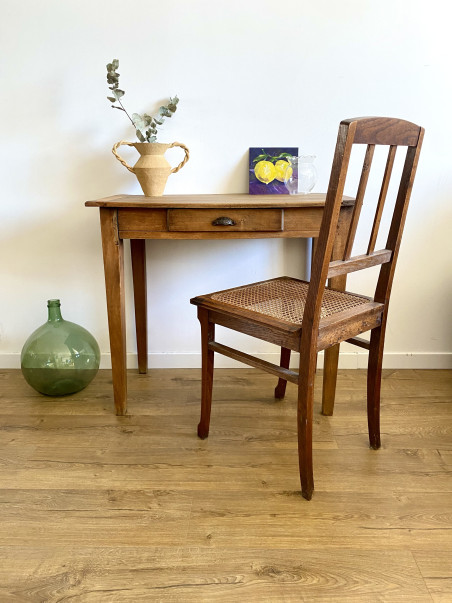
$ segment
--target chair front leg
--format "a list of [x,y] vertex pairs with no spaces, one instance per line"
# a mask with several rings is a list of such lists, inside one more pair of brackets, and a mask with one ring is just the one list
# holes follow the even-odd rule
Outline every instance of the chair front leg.
[[386,321],[386,314],[384,314],[382,320],[382,324],[371,331],[368,363],[367,384],[367,403],[368,425],[370,448],[379,449],[381,445],[380,434],[380,404],[381,388],[382,368]]
[[[274,394],[275,398],[280,399],[284,398],[286,389],[287,382],[284,378],[279,378],[277,386],[276,386]],[[289,368],[291,352],[291,350],[283,347],[281,348],[280,365],[283,368]]]
[[300,353],[298,396],[297,414],[299,466],[302,495],[305,499],[311,500],[314,489],[312,450],[312,432],[313,414],[314,384],[317,355],[315,346],[311,344],[308,353]]
[[201,414],[200,421],[198,425],[198,436],[202,439],[208,438],[210,422],[214,363],[214,352],[208,348],[209,342],[214,340],[215,330],[215,324],[210,322],[208,318],[209,312],[204,308],[198,306],[198,317],[201,327],[201,343],[202,365],[202,380],[201,403]]

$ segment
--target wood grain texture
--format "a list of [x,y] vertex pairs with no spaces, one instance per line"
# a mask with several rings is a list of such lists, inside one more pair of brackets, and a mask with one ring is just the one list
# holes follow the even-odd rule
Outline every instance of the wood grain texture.
[[130,240],[133,283],[134,296],[135,324],[137,347],[138,365],[138,371],[143,374],[147,372],[147,352],[148,348],[147,341],[147,289],[146,266],[146,255],[145,240]]
[[392,145],[389,148],[388,156],[381,188],[378,200],[369,242],[367,250],[367,254],[370,254],[374,251],[385,203],[395,158],[397,147],[398,146]]
[[276,230],[246,231],[219,230],[214,232],[204,231],[162,231],[140,230],[120,230],[120,236],[124,239],[143,239],[166,240],[224,240],[247,239],[289,238],[303,238],[317,236],[318,230],[312,227],[305,228],[300,221],[298,230]]
[[[283,231],[283,210],[278,208],[240,209],[168,209],[168,231],[194,232],[217,231],[221,232],[238,231]],[[215,223],[221,218],[227,218],[231,225],[219,225]]]
[[[416,146],[419,139],[419,126],[410,122],[401,119],[391,118],[367,117],[368,118],[358,118],[355,138],[355,142],[362,144],[398,145],[405,146]],[[348,125],[356,121],[356,118],[342,120],[341,124]]]
[[113,370],[113,382],[115,410],[117,415],[125,415],[127,410],[126,344],[125,315],[124,266],[124,247],[123,240],[119,237],[117,219],[117,210],[101,208],[100,212],[101,232],[106,293],[111,359]]
[[[127,207],[118,209],[118,225],[121,238],[188,239],[208,238],[212,239],[233,238],[271,238],[276,237],[293,238],[318,236],[323,212],[323,208],[317,201],[311,205],[300,199],[296,207],[268,207],[264,200],[258,209],[255,203],[252,208],[230,206],[228,195],[224,195],[222,205],[219,198],[217,208],[188,208],[180,209],[155,207]],[[223,227],[211,224],[215,219],[223,216],[230,217],[235,222],[235,226]],[[344,204],[343,210],[351,211],[352,207]]]
[[273,364],[235,349],[216,342],[211,342],[208,347],[214,352],[220,353],[228,357],[242,362],[255,368],[261,368],[283,380],[298,384],[298,373],[282,366]]
[[137,208],[128,208],[126,209],[118,209],[118,225],[120,232],[127,231],[148,231],[165,232],[167,229],[167,209],[147,209],[145,210]]
[[[289,369],[291,353],[291,350],[283,347],[282,346],[280,354],[280,366],[283,368]],[[287,384],[287,380],[279,378],[277,384],[275,388],[275,398],[280,399],[284,398]]]
[[296,386],[288,384],[284,401],[273,399],[275,377],[254,369],[216,369],[210,438],[201,442],[196,435],[201,382],[199,370],[151,370],[146,376],[129,371],[129,416],[112,415],[111,371],[101,371],[85,391],[58,399],[39,395],[26,384],[19,371],[0,370],[0,601],[7,603],[71,601],[85,603],[124,601],[225,602],[349,601],[354,602],[449,602],[452,594],[452,371],[382,371],[382,449],[369,450],[366,420],[366,371],[339,371],[334,418],[321,416],[321,370],[314,386],[313,446],[316,471],[316,494],[309,504],[300,497],[297,467]]
[[[283,195],[279,194],[271,195],[227,194],[192,194],[166,195],[154,197],[146,197],[142,195],[117,195],[101,199],[86,202],[85,207],[134,208],[216,208],[220,207],[229,208],[276,207],[280,208],[291,207],[323,207],[325,202],[325,193],[311,193],[304,195]],[[353,206],[355,200],[351,197],[343,196],[343,204]]]
[[390,261],[393,252],[389,250],[379,250],[369,255],[365,255],[355,256],[346,260],[336,260],[330,263],[328,273],[328,278],[330,278],[360,270]]
[[342,260],[350,259],[351,255],[357,228],[365,194],[375,149],[375,145],[367,145],[366,154],[364,160],[359,183],[357,191],[355,204],[353,210],[353,216],[350,225],[350,229],[347,236],[347,240]]
[[[326,416],[333,415],[334,409],[337,373],[340,348],[340,343],[325,349],[324,355],[323,387],[322,400],[322,413]],[[355,213],[355,209],[351,207],[342,210],[338,223],[338,227],[331,257],[332,262],[344,257],[344,251],[345,247],[350,241],[350,233],[353,228],[353,221],[354,217],[358,218]],[[345,290],[346,286],[347,275],[345,274],[328,279],[328,286],[338,290]],[[358,194],[363,194],[359,187]],[[318,238],[315,246],[317,252]]]

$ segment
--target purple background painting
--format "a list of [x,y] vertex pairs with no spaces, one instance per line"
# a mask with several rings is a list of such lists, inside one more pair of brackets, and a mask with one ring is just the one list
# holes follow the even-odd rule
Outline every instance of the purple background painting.
[[[249,194],[253,194],[257,195],[262,194],[289,194],[284,182],[275,179],[267,184],[262,182],[256,178],[254,169],[258,162],[254,159],[266,154],[274,158],[278,157],[284,153],[295,156],[298,156],[298,147],[254,147],[249,149]],[[294,177],[297,178],[297,173],[294,173]],[[280,158],[284,160],[284,156]],[[276,163],[274,160],[272,163]]]

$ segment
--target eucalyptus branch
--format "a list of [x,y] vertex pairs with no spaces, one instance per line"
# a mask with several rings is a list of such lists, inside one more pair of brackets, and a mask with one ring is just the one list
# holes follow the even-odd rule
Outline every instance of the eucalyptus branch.
[[132,119],[124,107],[120,99],[117,99],[118,103],[120,104],[121,108],[126,114],[133,126],[135,127]]
[[[161,126],[166,118],[170,118],[177,109],[177,105],[179,101],[179,97],[170,98],[168,104],[159,108],[158,116],[152,117],[145,113],[142,115],[134,113],[130,116],[123,105],[120,99],[126,93],[119,88],[119,73],[116,71],[119,66],[119,61],[115,58],[111,63],[107,64],[107,82],[113,95],[107,97],[112,104],[112,108],[118,109],[124,111],[135,129],[137,137],[141,142],[156,142],[158,131],[158,126]],[[114,103],[118,102],[119,106]]]

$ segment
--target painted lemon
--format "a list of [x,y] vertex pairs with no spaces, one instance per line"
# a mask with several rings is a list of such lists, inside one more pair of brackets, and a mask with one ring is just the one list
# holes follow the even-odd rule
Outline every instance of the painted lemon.
[[258,180],[266,184],[270,183],[275,179],[276,171],[275,167],[272,162],[266,161],[259,161],[254,168],[254,172]]
[[275,170],[276,174],[275,177],[278,181],[283,182],[291,176],[293,171],[288,161],[282,160],[278,160],[275,165]]

